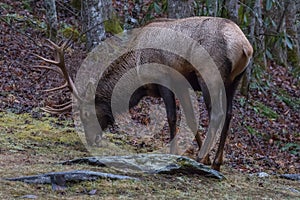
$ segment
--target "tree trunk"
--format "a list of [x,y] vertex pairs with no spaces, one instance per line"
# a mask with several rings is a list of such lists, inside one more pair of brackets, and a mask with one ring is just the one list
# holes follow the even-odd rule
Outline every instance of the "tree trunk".
[[[250,29],[249,32],[250,42],[254,48],[257,44],[255,38],[255,30],[257,26],[256,13],[257,13],[260,6],[260,0],[255,0],[250,7],[254,4],[253,9],[254,7],[253,12],[251,15]],[[251,78],[251,74],[253,66],[253,59],[252,59],[249,64],[243,77],[242,81],[241,90],[241,94],[245,96],[248,96],[249,87]],[[253,53],[256,54],[256,52]]]
[[228,10],[228,15],[229,19],[233,21],[238,24],[238,0],[228,0],[230,1],[226,1],[226,6]]
[[[297,1],[296,6],[297,15],[296,16],[298,22],[300,21],[300,1]],[[297,25],[298,39],[298,43],[300,46],[300,23],[297,23],[296,27]]]
[[269,43],[270,49],[272,52],[272,54],[276,63],[282,65],[287,66],[287,50],[286,45],[281,42],[285,39],[284,38],[280,38],[278,37],[283,37],[286,33],[286,25],[285,21],[287,9],[285,4],[283,0],[278,2],[279,5],[275,7],[274,5],[272,8],[273,9],[268,12],[266,12],[266,17],[268,17],[274,20],[277,25],[276,28],[270,26],[266,31],[270,33],[270,34],[274,33],[278,35],[275,42],[273,42]]
[[57,31],[58,29],[58,24],[56,8],[55,0],[44,0],[44,6],[46,11],[46,15],[47,25],[48,33],[50,40],[56,42]]
[[211,8],[210,11],[211,9],[210,16],[212,16],[217,17],[219,4],[218,5],[218,0],[214,0],[210,1],[211,3]]
[[255,56],[256,57],[260,58],[262,59],[258,61],[262,67],[263,66],[265,69],[267,66],[266,52],[265,41],[265,33],[263,21],[263,17],[262,10],[261,1],[257,0],[255,4],[254,10],[256,14],[255,14],[257,18],[255,26],[255,34],[257,49]]
[[297,27],[296,20],[297,20],[296,16],[297,12],[296,8],[296,4],[294,0],[286,0],[285,3],[286,9],[287,7],[285,22],[286,20],[286,32],[287,34],[290,38],[293,45],[292,49],[288,48],[287,49],[287,55],[289,64],[294,67],[298,67],[300,64],[299,58],[300,56],[299,51],[299,47],[297,31]]
[[130,23],[130,15],[128,11],[129,7],[129,5],[128,0],[125,0],[124,3],[124,26],[123,24],[124,30],[128,30],[131,29],[130,25],[129,21]]
[[90,0],[88,1],[82,1],[83,4],[82,7],[83,29],[86,33],[87,45],[88,52],[89,51],[99,44],[100,44],[101,41],[105,39],[105,30],[103,22],[109,19],[112,12],[112,1],[110,0]]
[[193,0],[168,0],[168,17],[171,18],[184,18],[194,16],[194,7]]

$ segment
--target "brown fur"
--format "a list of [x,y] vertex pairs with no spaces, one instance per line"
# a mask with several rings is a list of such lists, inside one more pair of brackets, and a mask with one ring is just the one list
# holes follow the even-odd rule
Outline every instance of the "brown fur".
[[[226,19],[209,17],[194,17],[190,18],[175,20],[164,19],[150,23],[145,27],[161,27],[179,31],[199,42],[211,56],[218,68],[222,77],[225,86],[228,104],[224,129],[221,134],[221,139],[218,151],[215,159],[213,162],[213,168],[219,170],[222,162],[223,149],[229,126],[231,117],[232,100],[236,86],[252,55],[253,50],[250,44],[238,26],[231,21]],[[104,73],[99,82],[96,92],[96,97],[95,101],[97,117],[103,130],[110,124],[114,124],[114,120],[111,111],[111,95],[115,85],[123,74],[135,67],[137,63],[136,52],[132,51],[123,55],[112,63]],[[191,65],[186,60],[171,53],[153,49],[144,49],[139,52],[140,58],[142,63],[148,63],[153,62],[167,65],[175,69],[183,75],[190,83],[195,91],[202,89],[206,105],[210,113],[211,107],[209,94],[205,85],[200,76]],[[171,140],[175,136],[176,118],[176,112],[173,101],[174,95],[171,91],[161,86],[154,84],[149,84],[141,87],[133,94],[130,103],[131,107],[137,104],[143,96],[149,96],[162,97],[167,105],[166,105],[168,121],[171,131]],[[200,148],[201,146],[200,137],[197,134],[197,141]],[[208,156],[204,158],[199,158],[199,160],[207,160]]]

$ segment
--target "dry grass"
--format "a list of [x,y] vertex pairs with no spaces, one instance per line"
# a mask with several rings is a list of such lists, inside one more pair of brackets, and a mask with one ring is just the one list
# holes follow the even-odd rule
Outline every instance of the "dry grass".
[[[273,176],[265,178],[260,178],[241,173],[230,169],[225,164],[223,171],[227,179],[222,181],[207,178],[196,175],[185,176],[180,174],[176,175],[160,175],[138,174],[132,175],[140,178],[140,181],[118,180],[100,180],[92,182],[71,183],[66,190],[62,192],[52,191],[51,185],[32,185],[19,182],[11,182],[0,178],[0,199],[15,199],[24,195],[36,195],[40,199],[154,199],[295,199],[300,198],[300,189],[299,182],[282,179]],[[76,133],[68,121],[61,122],[54,118],[45,118],[38,120],[31,118],[29,114],[17,115],[10,113],[0,113],[0,177],[4,178],[28,175],[32,175],[54,171],[62,171],[80,169],[90,170],[113,173],[119,173],[114,170],[109,168],[97,168],[92,166],[82,165],[63,166],[55,163],[61,161],[90,155],[85,149]],[[97,190],[95,195],[86,194],[93,189]],[[129,144],[124,141],[124,149]]]

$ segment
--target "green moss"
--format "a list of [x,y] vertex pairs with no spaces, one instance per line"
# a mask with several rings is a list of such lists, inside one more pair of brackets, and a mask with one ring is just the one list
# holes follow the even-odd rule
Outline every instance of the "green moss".
[[180,159],[180,161],[178,158],[177,162],[180,166],[188,168],[188,167],[192,167],[193,165],[191,163],[184,159]]
[[288,62],[294,67],[299,67],[300,63],[299,52],[296,51],[298,50],[294,47],[293,49],[288,49]]
[[[60,121],[56,118],[48,117],[44,117],[41,119],[33,119],[30,114],[19,114],[0,112],[0,141],[2,145],[2,149],[17,150],[31,149],[37,147],[41,147],[39,150],[44,151],[43,146],[52,147],[54,152],[58,150],[58,149],[63,147],[64,145],[76,147],[81,142],[79,137],[75,131],[70,125],[70,121]],[[60,146],[56,145],[58,144],[63,144]]]
[[80,35],[79,31],[78,30],[73,28],[74,27],[65,27],[67,28],[63,28],[61,31],[64,37],[66,38],[70,38],[72,35],[73,40],[75,41],[79,39]]
[[104,22],[105,31],[109,33],[116,34],[121,33],[123,30],[117,17],[118,16],[114,16],[110,19],[105,21]]
[[82,4],[81,0],[71,0],[70,4],[71,4],[72,7],[78,10],[81,10],[81,4]]
[[[128,173],[124,174],[138,178],[140,178],[140,181],[116,180],[103,179],[95,181],[89,181],[77,183],[67,183],[67,189],[64,191],[53,191],[50,184],[28,184],[21,182],[15,182],[7,181],[3,178],[34,175],[56,171],[85,170],[90,170],[116,174],[121,174],[123,173],[112,168],[90,166],[85,164],[67,165],[54,164],[60,161],[72,159],[78,157],[90,156],[85,150],[74,130],[70,125],[73,121],[62,121],[56,118],[48,117],[44,117],[40,119],[33,119],[30,114],[18,114],[0,112],[0,199],[19,199],[24,195],[33,194],[42,199],[158,199],[238,199],[242,198],[249,199],[295,199],[299,198],[299,194],[293,191],[299,190],[299,183],[294,181],[279,179],[274,175],[264,179],[254,176],[250,176],[241,173],[225,165],[223,169],[224,174],[228,174],[228,179],[221,182],[202,176],[194,174],[187,176],[183,174],[169,175],[145,174],[132,174]],[[114,134],[116,140],[130,141],[130,136]],[[87,195],[91,190],[96,190],[96,195]],[[181,160],[182,166],[189,166],[188,162]],[[109,148],[103,148],[111,153],[115,150]],[[290,150],[296,149],[291,145],[286,147]],[[118,147],[123,149],[130,145]],[[285,188],[291,188],[294,190],[288,190]],[[78,150],[78,146],[83,147]]]

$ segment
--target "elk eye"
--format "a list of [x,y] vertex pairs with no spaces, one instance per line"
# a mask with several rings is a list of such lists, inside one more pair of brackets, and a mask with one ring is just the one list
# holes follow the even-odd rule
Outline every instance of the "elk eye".
[[84,113],[84,117],[87,118],[89,118],[90,115],[89,112],[85,111]]
[[82,112],[81,110],[81,117],[85,119],[89,117],[89,113],[88,112],[83,110]]

